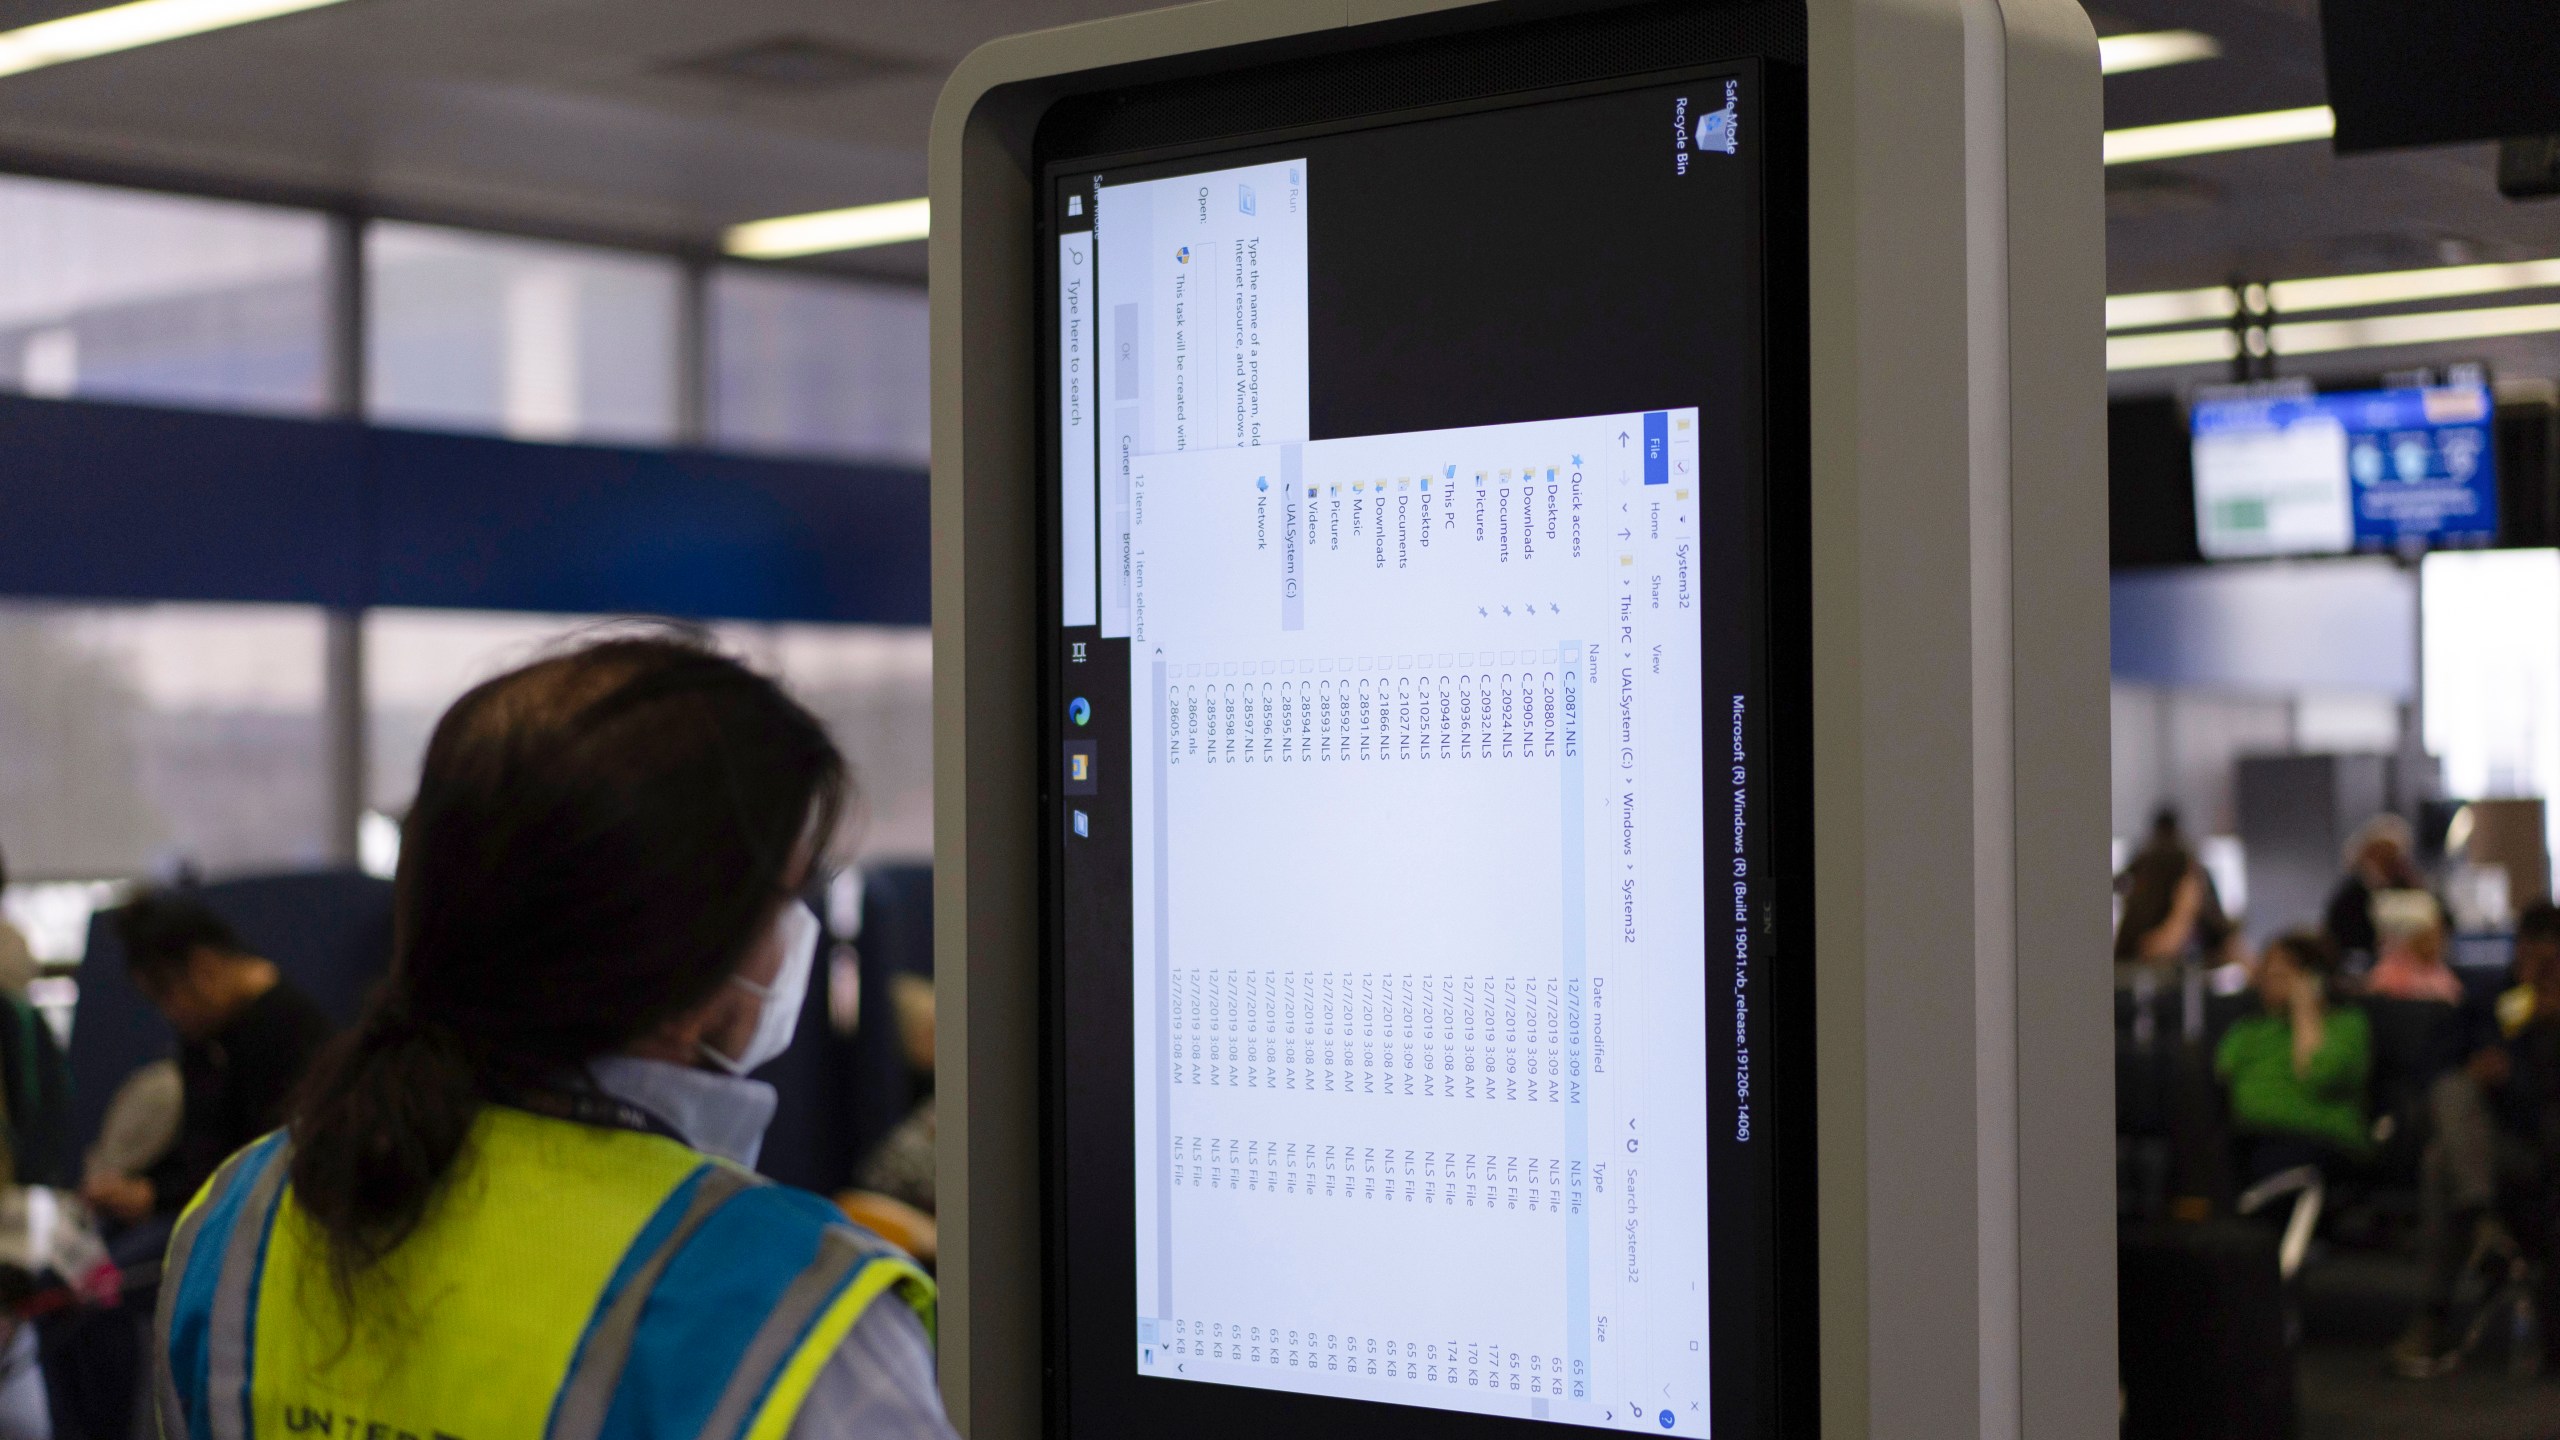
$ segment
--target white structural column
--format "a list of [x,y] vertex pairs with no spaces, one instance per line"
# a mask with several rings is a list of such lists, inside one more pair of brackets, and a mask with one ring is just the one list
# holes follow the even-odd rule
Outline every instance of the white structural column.
[[2087,16],[2068,0],[2002,0],[2009,35],[2005,97],[2009,369],[2013,709],[2014,881],[2019,1433],[2032,1437],[2112,1433],[2117,1412],[2111,1016],[2106,885],[2110,826],[2106,453],[2103,367],[2104,175],[2086,159],[2103,122]]
[[2071,1436],[2106,1433],[2114,1408],[2111,1164],[2107,1106],[2105,553],[2102,328],[2103,212],[2095,41],[2078,7],[2061,0],[1814,0],[1811,54],[1817,897],[1824,1428],[1830,1435]]
[[2010,553],[2013,531],[2010,433],[2007,118],[2008,37],[2002,0],[1963,0],[1961,20],[1966,75],[1964,152],[1967,267],[1967,360],[1972,654],[1972,839],[1975,971],[1975,1062],[1978,1343],[1981,1358],[1979,1434],[1986,1440],[2016,1440],[2019,1434],[2018,1154],[2015,1109],[2018,1102],[2014,828],[2016,703]]

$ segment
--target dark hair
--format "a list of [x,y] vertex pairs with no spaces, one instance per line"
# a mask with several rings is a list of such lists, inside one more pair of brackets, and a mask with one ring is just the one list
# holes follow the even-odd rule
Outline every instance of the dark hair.
[[2546,900],[2531,903],[2521,911],[2515,925],[2515,937],[2516,941],[2533,940],[2560,941],[2560,906]]
[[851,787],[845,763],[819,722],[775,684],[684,632],[608,638],[501,675],[464,694],[436,725],[406,822],[396,880],[393,968],[362,1019],[314,1067],[293,1132],[295,1200],[324,1233],[341,1295],[419,1226],[484,1104],[560,1083],[580,1066],[703,1004],[738,966],[785,899],[796,851],[830,836]]
[[2175,849],[2183,851],[2187,848],[2179,812],[2174,806],[2162,806],[2154,811],[2145,845],[2146,849]]
[[7,884],[7,871],[5,855],[5,851],[0,851],[0,889],[5,889]]
[[2268,943],[2269,952],[2282,952],[2297,967],[2319,984],[2324,1004],[2333,999],[2335,983],[2341,959],[2338,949],[2324,933],[2309,929],[2296,929],[2283,933]]
[[113,913],[113,922],[129,971],[146,986],[172,978],[185,969],[191,955],[199,948],[233,956],[248,953],[234,929],[198,900],[167,891],[148,890],[134,896]]
[[2154,846],[2138,854],[2128,866],[2123,878],[2124,901],[2113,947],[2114,959],[2122,961],[2138,958],[2143,939],[2165,922],[2173,910],[2178,888],[2197,867],[2192,856],[2181,846]]
[[2284,952],[2296,966],[2324,980],[2334,977],[2340,964],[2339,952],[2329,938],[2318,930],[2296,929],[2284,933],[2269,942],[2269,950]]

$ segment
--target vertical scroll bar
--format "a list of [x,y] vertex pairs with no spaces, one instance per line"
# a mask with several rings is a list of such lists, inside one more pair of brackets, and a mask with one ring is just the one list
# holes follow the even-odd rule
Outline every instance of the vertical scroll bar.
[[[1173,1228],[1171,1098],[1172,1083],[1173,1015],[1170,981],[1169,825],[1167,748],[1177,741],[1169,723],[1161,740],[1152,747],[1152,832],[1155,1012],[1162,1032],[1156,1048],[1155,1113],[1158,1163],[1156,1178],[1157,1299],[1154,1313],[1160,1322],[1173,1319]],[[1160,722],[1168,713],[1167,663],[1159,656],[1151,665],[1151,703]]]

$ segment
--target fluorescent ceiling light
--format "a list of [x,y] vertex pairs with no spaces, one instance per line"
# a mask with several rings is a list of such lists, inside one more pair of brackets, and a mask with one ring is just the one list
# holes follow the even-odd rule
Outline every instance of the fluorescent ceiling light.
[[2108,330],[2130,329],[2228,319],[2238,312],[2240,296],[2228,285],[2186,290],[2149,292],[2107,296],[2105,304],[2105,320]]
[[33,24],[0,33],[0,77],[72,61],[108,54],[334,4],[343,0],[134,0],[128,3]]
[[2106,367],[2112,371],[2227,362],[2239,355],[2240,338],[2228,328],[2212,328],[2127,336],[2110,336],[2106,342]]
[[[2281,357],[2386,347],[2461,342],[2503,337],[2560,332],[2560,303],[2538,304],[2399,314],[2328,321],[2293,321],[2265,327],[2266,349]],[[2112,371],[2227,362],[2239,354],[2241,338],[2227,326],[2108,337],[2107,368]]]
[[2181,29],[2104,37],[2099,40],[2102,73],[2110,75],[2211,59],[2220,56],[2221,48],[2215,38],[2197,31]]
[[775,259],[921,240],[929,233],[929,201],[926,197],[756,221],[730,227],[723,240],[727,254],[747,258]]
[[2554,303],[2392,315],[2332,321],[2282,323],[2269,327],[2270,347],[2281,356],[2389,346],[2448,342],[2560,331],[2560,303]]
[[2107,166],[2327,139],[2334,134],[2335,118],[2330,106],[2313,106],[2105,131],[2102,152]]
[[2272,282],[2268,287],[2270,302],[2279,312],[2303,312],[2389,304],[2511,290],[2560,286],[2560,258],[2525,262],[2480,264]]

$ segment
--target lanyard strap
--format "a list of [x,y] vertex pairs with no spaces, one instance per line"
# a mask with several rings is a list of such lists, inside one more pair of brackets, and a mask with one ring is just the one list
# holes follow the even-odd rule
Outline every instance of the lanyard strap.
[[668,1122],[644,1107],[594,1089],[566,1088],[526,1089],[510,1097],[508,1103],[536,1114],[580,1124],[650,1134],[691,1146],[691,1141]]

